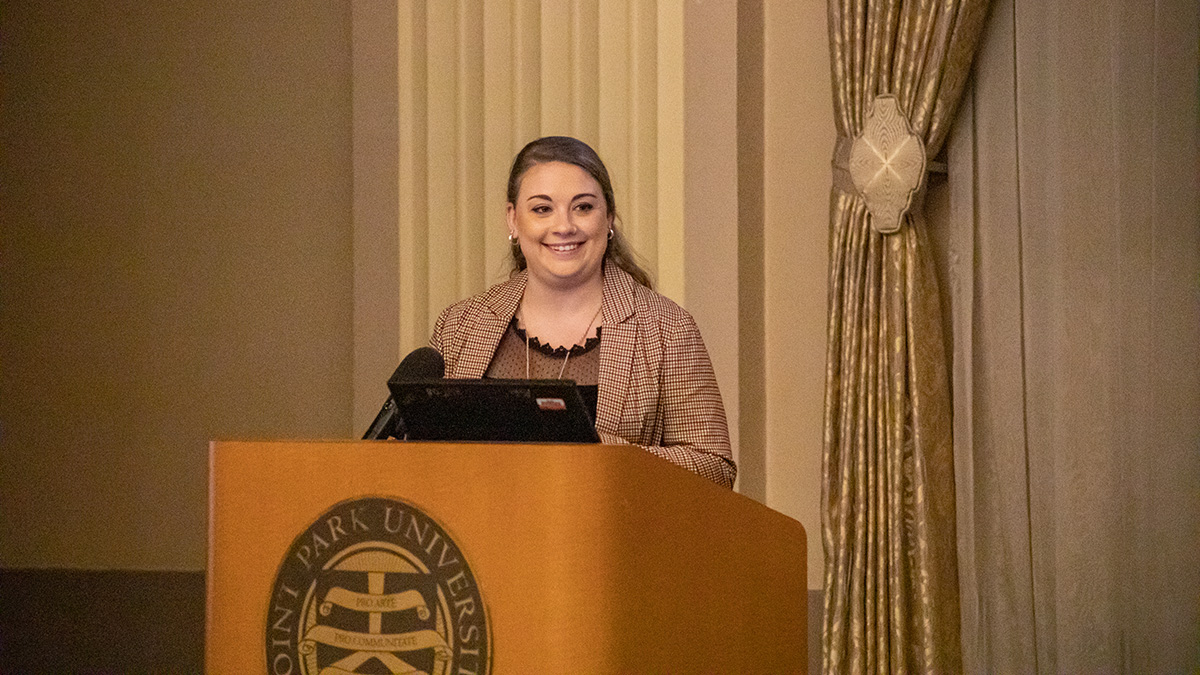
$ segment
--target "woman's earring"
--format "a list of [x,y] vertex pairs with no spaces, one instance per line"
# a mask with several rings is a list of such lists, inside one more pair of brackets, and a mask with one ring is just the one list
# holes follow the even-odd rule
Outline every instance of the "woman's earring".
[[[508,236],[508,240],[510,244],[512,244],[516,243],[517,237],[515,233],[510,232]],[[610,233],[610,237],[611,239],[611,235]]]
[[612,240],[615,234],[615,233],[614,229],[610,227],[608,234],[608,240]]

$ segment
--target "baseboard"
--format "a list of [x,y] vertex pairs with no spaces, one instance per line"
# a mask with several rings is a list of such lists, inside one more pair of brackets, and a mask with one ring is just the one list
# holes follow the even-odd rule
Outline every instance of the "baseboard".
[[823,616],[823,590],[817,590],[809,589],[808,594],[808,611],[807,618],[808,640],[808,675],[818,675],[821,671],[821,639]]
[[[120,570],[0,569],[0,674],[77,673],[100,675],[138,673],[177,673],[198,674],[203,672],[205,603],[204,573]],[[810,675],[820,673],[820,641],[824,591],[808,590],[808,659]]]

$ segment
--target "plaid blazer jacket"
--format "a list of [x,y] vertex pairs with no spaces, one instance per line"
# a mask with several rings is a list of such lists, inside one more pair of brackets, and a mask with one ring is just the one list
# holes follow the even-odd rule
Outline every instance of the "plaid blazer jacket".
[[[596,429],[603,443],[635,445],[731,489],[736,476],[724,410],[713,368],[696,324],[690,314],[665,297],[641,285],[615,265],[605,265]],[[430,344],[443,355],[446,378],[482,378],[523,296],[527,273],[523,271],[483,293],[450,306],[437,318]]]

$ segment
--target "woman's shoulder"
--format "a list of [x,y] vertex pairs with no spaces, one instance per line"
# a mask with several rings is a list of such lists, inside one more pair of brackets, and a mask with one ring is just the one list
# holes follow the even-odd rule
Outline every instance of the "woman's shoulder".
[[525,276],[523,272],[495,285],[483,292],[458,301],[445,308],[436,320],[434,331],[434,341],[438,342],[446,335],[454,335],[462,325],[466,330],[483,323],[506,322],[511,319],[520,301],[524,286]]
[[446,318],[458,317],[482,310],[489,310],[501,318],[510,318],[519,304],[525,283],[525,273],[521,272],[512,277],[496,284],[482,292],[458,301],[443,309],[442,316]]
[[638,316],[640,321],[657,323],[663,325],[694,327],[695,323],[690,313],[670,298],[635,281],[632,276],[620,269],[619,285],[631,300],[633,313]]
[[664,321],[677,322],[693,322],[692,315],[670,298],[654,290],[638,284],[637,289],[637,304],[642,311],[648,312]]

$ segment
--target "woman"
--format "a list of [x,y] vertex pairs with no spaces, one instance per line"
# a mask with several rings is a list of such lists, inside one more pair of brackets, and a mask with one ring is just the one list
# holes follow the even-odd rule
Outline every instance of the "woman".
[[545,137],[529,143],[514,159],[508,182],[507,226],[513,261],[512,277],[484,293],[452,305],[437,320],[430,343],[444,356],[447,378],[522,378],[575,380],[591,410],[602,443],[632,444],[730,488],[735,478],[725,414],[710,360],[692,316],[673,302],[651,290],[649,277],[638,265],[617,227],[614,199],[607,169],[589,145],[569,137]]

